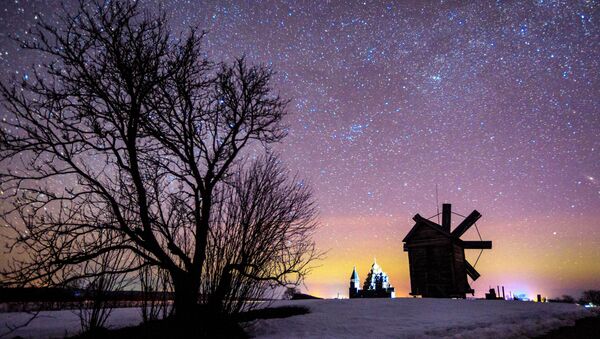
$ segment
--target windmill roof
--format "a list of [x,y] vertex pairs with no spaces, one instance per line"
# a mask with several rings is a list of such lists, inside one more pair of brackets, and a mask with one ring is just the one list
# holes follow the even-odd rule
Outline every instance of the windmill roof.
[[442,226],[430,220],[423,218],[420,214],[416,214],[413,219],[416,223],[403,240],[403,242],[408,242],[420,227],[429,227],[440,233],[442,235],[448,238],[453,238],[452,234],[444,230]]

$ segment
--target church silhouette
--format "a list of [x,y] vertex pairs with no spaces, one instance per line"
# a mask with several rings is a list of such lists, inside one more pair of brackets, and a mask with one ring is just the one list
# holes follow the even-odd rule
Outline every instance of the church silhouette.
[[389,282],[389,279],[387,275],[377,263],[375,258],[374,261],[361,290],[360,285],[360,281],[355,265],[350,278],[349,298],[395,298],[395,291]]

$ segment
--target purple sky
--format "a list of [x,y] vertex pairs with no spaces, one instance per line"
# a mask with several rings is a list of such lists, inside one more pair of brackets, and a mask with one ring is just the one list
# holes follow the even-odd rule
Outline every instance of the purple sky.
[[[494,249],[484,253],[477,267],[482,276],[473,286],[480,296],[490,285],[505,284],[510,290],[554,296],[600,287],[600,79],[598,74],[600,55],[599,3],[595,1],[535,1],[518,4],[512,1],[438,2],[306,1],[242,1],[238,2],[164,1],[175,31],[194,24],[209,31],[206,41],[207,55],[218,60],[245,53],[251,61],[269,64],[278,72],[276,81],[282,95],[291,99],[289,121],[291,132],[279,149],[288,165],[309,180],[315,189],[323,223],[316,240],[328,256],[307,280],[308,292],[324,296],[345,295],[352,266],[356,264],[362,279],[375,256],[402,295],[409,293],[408,265],[401,241],[412,225],[411,218],[416,213],[429,216],[436,214],[435,185],[439,186],[439,201],[453,203],[454,210],[465,215],[475,208],[484,215],[478,225],[483,237],[494,241]],[[15,0],[0,4],[0,63],[4,79],[13,74],[22,79],[40,59],[18,50],[7,34],[22,35],[39,17],[50,18],[60,2]],[[160,1],[142,1],[151,9]],[[478,251],[468,255],[473,263]]]

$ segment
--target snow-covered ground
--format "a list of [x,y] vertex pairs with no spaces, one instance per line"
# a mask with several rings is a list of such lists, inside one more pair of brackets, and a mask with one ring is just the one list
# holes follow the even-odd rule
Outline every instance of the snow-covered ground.
[[[400,298],[396,299],[355,299],[333,300],[313,300],[289,302],[285,304],[308,306],[312,313],[286,318],[255,321],[249,329],[251,335],[262,338],[390,338],[454,337],[469,338],[500,338],[527,337],[542,334],[552,329],[573,324],[576,319],[591,315],[591,312],[580,306],[569,304],[472,300],[425,299]],[[275,302],[274,306],[283,305]]]
[[[312,313],[285,318],[260,320],[249,323],[247,329],[251,335],[260,338],[336,338],[369,337],[373,338],[400,337],[416,338],[445,336],[467,338],[491,338],[524,337],[542,334],[552,329],[573,324],[576,319],[592,315],[589,311],[578,305],[523,302],[400,298],[394,299],[311,300],[301,301],[274,302],[271,307],[290,305],[307,306]],[[20,336],[26,338],[60,338],[78,333],[80,328],[79,319],[73,311],[44,311],[26,327],[9,334],[9,338]],[[142,321],[138,308],[114,309],[108,323],[113,328],[135,325]],[[23,313],[0,313],[0,337],[7,331],[6,324],[12,325],[24,323],[29,316]]]
[[[5,335],[9,330],[7,326],[21,325],[31,318],[30,314],[18,312],[4,313],[0,313],[0,338],[12,338],[18,336],[25,338],[61,338],[78,334],[81,329],[80,321],[76,310],[64,310],[62,311],[44,311],[39,313],[38,316],[25,327],[19,329],[7,335]],[[121,308],[113,310],[108,321],[108,326],[112,328],[124,327],[139,324],[142,319],[139,308]]]

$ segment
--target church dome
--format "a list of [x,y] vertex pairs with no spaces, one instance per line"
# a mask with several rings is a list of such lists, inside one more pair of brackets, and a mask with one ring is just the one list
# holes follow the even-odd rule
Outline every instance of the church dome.
[[387,275],[377,263],[375,258],[373,263],[371,269],[368,274],[364,283],[363,289],[367,290],[371,290],[386,289],[392,287],[389,283],[389,279]]
[[376,259],[374,259],[374,263],[372,265],[370,272],[375,273],[381,273],[383,272],[380,266],[377,264]]

